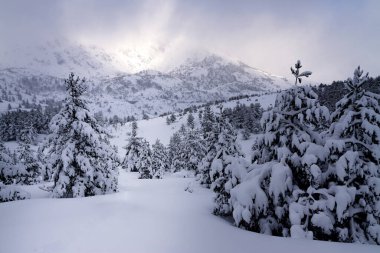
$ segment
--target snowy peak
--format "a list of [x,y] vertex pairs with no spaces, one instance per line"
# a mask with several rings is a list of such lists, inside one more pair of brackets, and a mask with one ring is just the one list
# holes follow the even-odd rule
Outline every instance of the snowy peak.
[[100,48],[94,47],[86,47],[82,45],[73,44],[56,40],[57,41],[48,42],[42,45],[37,46],[17,47],[10,51],[1,53],[1,59],[4,60],[3,67],[12,67],[27,68],[31,70],[60,77],[66,77],[69,72],[74,72],[84,76],[96,76],[113,73],[117,71],[116,67],[117,63],[115,58]]
[[[0,107],[0,111],[5,111],[9,102],[12,102],[12,108],[17,107],[24,100],[31,100],[35,97],[36,102],[49,98],[59,101],[65,96],[63,82],[63,78],[67,78],[68,74],[72,72],[88,80],[90,100],[94,103],[93,108],[95,112],[101,111],[105,114],[124,116],[129,116],[133,115],[138,118],[144,112],[150,116],[156,115],[218,100],[225,100],[231,97],[275,90],[289,86],[286,79],[274,76],[250,67],[243,63],[229,60],[214,54],[204,54],[200,57],[187,59],[184,63],[171,71],[167,72],[146,68],[137,72],[127,72],[128,64],[138,69],[144,64],[151,65],[165,52],[164,48],[152,48],[152,52],[147,49],[146,54],[139,54],[134,51],[117,51],[109,52],[98,47],[75,44],[71,44],[64,41],[53,41],[43,46],[30,48],[23,48],[15,52],[19,57],[9,57],[10,61],[5,60],[0,69],[0,92],[5,93],[13,92],[12,98],[4,99],[4,105]],[[128,60],[124,57],[135,54],[134,59]]]
[[274,76],[267,73],[253,68],[241,62],[237,62],[229,61],[217,55],[213,54],[200,59],[188,59],[186,62],[170,72],[171,75],[199,87],[203,86],[204,89],[216,89],[220,88],[224,89],[235,90],[263,91],[272,90],[289,87],[289,81],[285,78]]
[[155,65],[159,58],[164,52],[163,47],[155,47],[151,46],[145,49],[144,53],[140,52],[134,48],[121,48],[107,49],[96,46],[70,42],[64,39],[49,41],[43,44],[37,45],[19,46],[15,45],[12,49],[0,52],[0,68],[26,68],[43,73],[60,77],[66,77],[68,73],[73,72],[79,75],[89,77],[114,76],[118,73],[134,73]]
[[[167,49],[163,46],[146,45],[143,49],[133,48],[115,48],[111,50],[91,45],[85,45],[78,43],[74,43],[64,39],[59,39],[47,42],[41,45],[30,45],[22,47],[15,46],[7,51],[0,52],[0,68],[23,68],[28,69],[32,72],[43,73],[47,75],[63,78],[67,77],[68,73],[73,72],[78,75],[96,79],[107,77],[113,77],[120,74],[131,73],[135,73],[139,76],[147,74],[161,76],[161,72],[154,73],[154,71],[146,69],[159,69],[160,62],[164,60]],[[274,76],[262,71],[253,68],[242,62],[228,60],[218,55],[203,52],[189,58],[181,65],[166,74],[183,81],[190,85],[205,89],[232,88],[235,90],[264,91],[288,87],[290,83],[284,78]]]

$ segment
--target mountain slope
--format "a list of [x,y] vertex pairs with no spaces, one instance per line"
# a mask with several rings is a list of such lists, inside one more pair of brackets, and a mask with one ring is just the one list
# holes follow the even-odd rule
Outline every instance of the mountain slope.
[[[109,117],[116,115],[120,117],[134,116],[140,118],[143,113],[152,116],[185,108],[191,106],[229,98],[235,96],[271,91],[289,86],[289,82],[284,78],[274,76],[250,67],[244,63],[230,61],[216,55],[209,55],[196,59],[188,59],[181,65],[168,72],[163,72],[152,70],[145,70],[135,73],[128,73],[121,71],[126,66],[119,62],[120,58],[96,47],[68,46],[59,42],[55,42],[32,52],[28,55],[22,51],[18,52],[21,58],[5,63],[0,71],[0,112],[6,110],[9,104],[14,108],[25,102],[37,104],[42,103],[47,99],[58,101],[65,97],[64,84],[64,78],[72,71],[82,77],[86,77],[89,85],[88,99],[92,102],[91,107],[96,112],[101,112]],[[141,65],[146,61],[153,61],[153,58],[139,59]],[[126,51],[122,54],[132,55],[132,51]],[[27,56],[22,58],[23,53]]]
[[171,71],[170,74],[188,83],[190,83],[204,90],[223,90],[237,93],[242,90],[255,91],[273,90],[288,87],[289,83],[286,78],[278,77],[253,68],[241,62],[235,63],[231,61],[228,61],[217,55],[210,55],[200,60],[188,59],[186,63]]

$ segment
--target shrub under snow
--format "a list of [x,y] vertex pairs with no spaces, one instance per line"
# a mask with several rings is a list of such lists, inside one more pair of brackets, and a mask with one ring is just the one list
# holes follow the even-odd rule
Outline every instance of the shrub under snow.
[[1,185],[0,183],[0,202],[5,202],[19,200],[30,199],[31,195],[27,192],[13,185]]

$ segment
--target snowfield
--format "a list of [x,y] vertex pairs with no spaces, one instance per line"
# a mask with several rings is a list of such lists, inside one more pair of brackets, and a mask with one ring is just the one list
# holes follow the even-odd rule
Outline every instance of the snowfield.
[[[94,197],[67,199],[53,199],[48,197],[49,193],[39,190],[37,186],[24,186],[33,195],[31,200],[9,202],[0,204],[0,252],[9,253],[16,253],[36,252],[40,253],[85,252],[97,253],[110,252],[134,252],[138,253],[159,252],[172,253],[201,252],[240,252],[306,252],[311,253],[330,252],[342,252],[346,253],[355,252],[379,252],[379,246],[338,243],[274,237],[246,231],[233,226],[231,222],[223,219],[212,214],[213,202],[213,193],[193,183],[193,179],[171,176],[161,180],[145,180],[137,179],[137,174],[120,171],[119,184],[119,193]],[[184,191],[189,185],[193,192]]]

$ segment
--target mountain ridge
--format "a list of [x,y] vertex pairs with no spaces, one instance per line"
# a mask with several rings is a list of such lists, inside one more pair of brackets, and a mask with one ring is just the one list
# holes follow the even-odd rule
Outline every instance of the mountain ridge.
[[[236,96],[266,92],[288,87],[290,84],[286,78],[281,78],[253,68],[242,62],[228,60],[215,54],[209,54],[197,59],[189,58],[183,63],[168,71],[163,71],[147,69],[132,73],[117,71],[113,68],[112,57],[100,54],[102,51],[95,51],[99,53],[93,57],[90,53],[80,53],[88,49],[80,47],[70,52],[69,48],[63,50],[61,64],[58,64],[60,59],[55,52],[48,51],[48,55],[41,55],[41,59],[32,57],[36,65],[13,67],[11,61],[6,67],[0,68],[0,93],[3,104],[10,103],[14,107],[19,107],[22,102],[26,100],[38,103],[47,98],[58,101],[64,99],[64,80],[70,72],[86,77],[89,88],[87,97],[92,101],[92,109],[96,112],[100,112],[110,116],[117,115],[122,117],[133,116],[140,118],[143,113],[151,117],[167,112],[179,110],[187,107],[230,98]],[[89,59],[104,59],[99,63],[94,62]],[[6,111],[5,105],[0,107],[0,111]],[[81,56],[71,62],[77,53]],[[54,68],[62,65],[62,70]],[[59,72],[67,71],[66,76]],[[48,66],[54,60],[54,66]],[[42,60],[45,56],[47,60]]]

